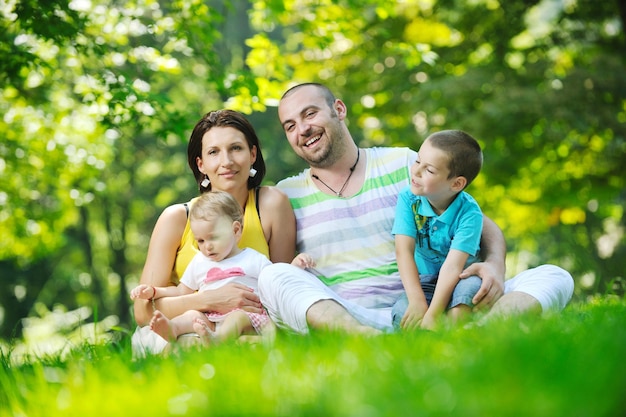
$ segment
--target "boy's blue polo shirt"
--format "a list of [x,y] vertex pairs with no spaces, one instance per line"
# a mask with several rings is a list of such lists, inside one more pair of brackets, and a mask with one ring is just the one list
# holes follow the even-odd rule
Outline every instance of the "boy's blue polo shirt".
[[410,191],[410,187],[406,187],[399,195],[396,210],[396,215],[392,231],[393,236],[399,234],[416,238],[415,261],[420,274],[438,274],[441,267],[450,249],[460,250],[469,254],[466,266],[478,261],[478,255],[483,222],[482,213],[478,204],[471,195],[465,192],[460,192],[450,205],[441,215],[437,216],[426,197],[416,196]]

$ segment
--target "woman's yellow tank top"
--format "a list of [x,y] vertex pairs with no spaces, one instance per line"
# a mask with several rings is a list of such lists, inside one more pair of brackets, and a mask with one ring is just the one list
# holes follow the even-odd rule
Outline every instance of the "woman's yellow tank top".
[[[257,208],[256,197],[257,197],[256,188],[249,190],[247,202],[244,210],[243,231],[238,246],[242,248],[248,247],[254,249],[270,258],[269,250],[269,246],[265,238]],[[177,253],[171,280],[173,284],[177,285],[185,270],[193,257],[196,255],[198,250],[196,242],[190,228],[189,216],[187,216],[187,221],[185,227]],[[186,203],[186,207],[188,212],[196,199],[192,199],[190,202]]]

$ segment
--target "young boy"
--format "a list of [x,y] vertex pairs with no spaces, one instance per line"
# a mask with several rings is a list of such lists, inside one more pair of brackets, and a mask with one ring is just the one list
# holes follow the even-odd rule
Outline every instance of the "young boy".
[[480,278],[475,276],[460,280],[459,275],[466,266],[477,261],[483,220],[481,210],[476,202],[470,195],[463,191],[479,173],[483,160],[481,148],[475,139],[467,133],[457,130],[447,130],[431,134],[419,149],[416,161],[411,168],[411,184],[399,194],[392,233],[395,237],[397,262],[405,292],[391,309],[395,329],[434,329],[445,311],[453,322],[467,316],[473,308],[472,299],[482,284]]
[[[229,193],[220,191],[206,192],[195,201],[190,211],[190,227],[198,244],[199,252],[192,260],[185,271],[178,286],[158,287],[140,285],[133,289],[130,295],[132,299],[140,298],[149,300],[189,294],[198,291],[214,289],[231,282],[235,282],[246,285],[256,291],[259,272],[271,263],[264,255],[250,248],[240,249],[237,245],[241,237],[243,226],[243,215],[241,207]],[[151,329],[167,341],[175,341],[179,335],[193,332],[197,333],[207,342],[219,342],[235,339],[244,334],[261,334],[265,326],[272,325],[266,312],[259,314],[236,309],[225,314],[205,313],[195,310],[190,310],[170,320],[156,309],[150,323]],[[303,268],[315,266],[310,257],[300,253],[291,263]]]

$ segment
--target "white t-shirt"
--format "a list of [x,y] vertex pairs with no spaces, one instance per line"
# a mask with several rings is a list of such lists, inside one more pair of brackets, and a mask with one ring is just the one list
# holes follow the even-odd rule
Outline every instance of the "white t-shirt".
[[181,278],[181,283],[194,290],[203,291],[211,289],[215,289],[232,282],[242,284],[252,288],[256,293],[258,285],[258,277],[261,270],[272,263],[264,255],[251,248],[245,248],[238,254],[232,257],[224,259],[218,262],[211,260],[199,252],[192,259]]

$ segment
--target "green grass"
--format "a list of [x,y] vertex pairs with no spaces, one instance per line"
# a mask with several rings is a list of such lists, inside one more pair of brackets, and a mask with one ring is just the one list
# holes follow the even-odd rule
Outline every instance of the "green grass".
[[3,367],[0,376],[0,416],[203,416],[450,416],[622,416],[626,411],[626,301],[603,298],[583,304],[573,304],[561,313],[542,317],[521,317],[491,323],[479,328],[386,335],[368,338],[328,333],[315,334],[307,337],[280,334],[272,345],[225,345],[202,351],[190,349],[167,356],[132,360],[128,340],[96,346],[85,344],[63,358],[53,356],[28,360],[25,364],[14,365],[10,353],[4,352],[0,358]]

